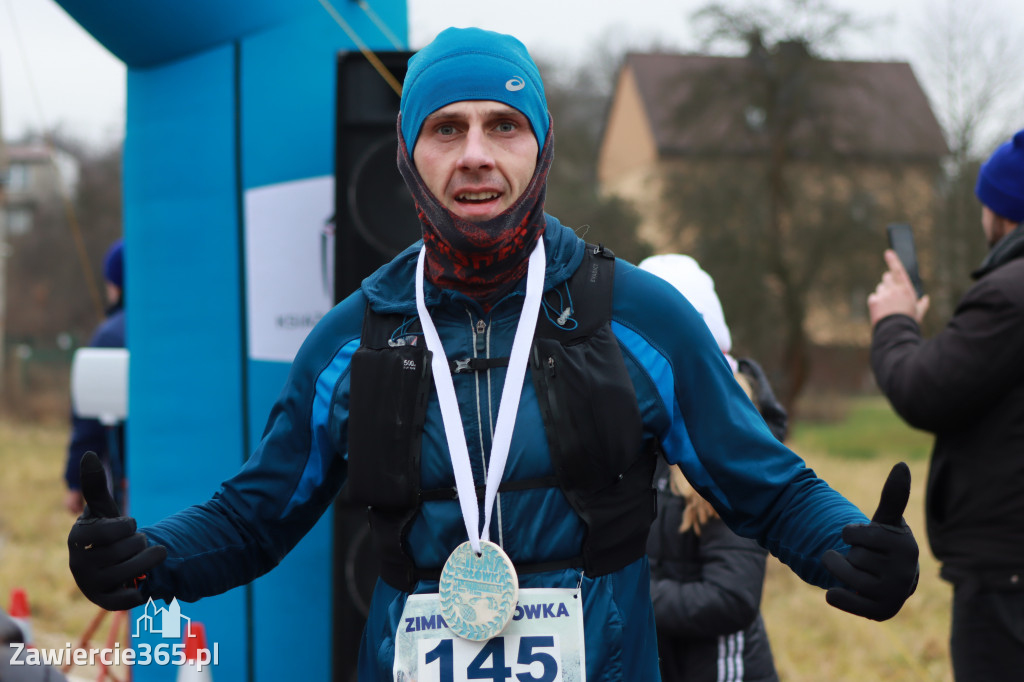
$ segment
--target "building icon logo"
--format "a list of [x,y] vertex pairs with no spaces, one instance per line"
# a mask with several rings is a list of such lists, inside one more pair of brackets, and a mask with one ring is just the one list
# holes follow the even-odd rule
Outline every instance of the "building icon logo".
[[136,619],[135,630],[132,636],[137,638],[143,633],[159,634],[163,639],[180,639],[183,632],[188,633],[190,637],[196,637],[189,627],[191,619],[181,613],[181,607],[175,597],[167,607],[157,607],[152,598],[148,599],[142,615]]

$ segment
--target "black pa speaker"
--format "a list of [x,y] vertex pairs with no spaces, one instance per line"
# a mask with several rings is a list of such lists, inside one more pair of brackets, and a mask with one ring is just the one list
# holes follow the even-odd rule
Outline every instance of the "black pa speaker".
[[[400,97],[360,52],[342,52],[338,56],[335,170],[335,299],[340,301],[358,288],[363,279],[422,236],[413,200],[397,168],[397,136],[396,129]],[[411,52],[375,52],[386,68],[401,82],[404,78]]]
[[334,512],[332,654],[333,682],[358,682],[357,664],[360,641],[369,611],[373,589],[379,574],[379,564],[372,546],[366,509],[340,497],[335,501]]
[[[360,52],[341,52],[337,59],[334,246],[334,296],[336,303],[357,289],[363,279],[422,236],[413,201],[397,168],[397,121],[400,97]],[[334,503],[332,638],[332,682],[356,682],[359,644],[380,566],[371,545],[366,508],[351,503],[345,490]],[[376,52],[376,56],[399,81],[403,80],[411,52]]]

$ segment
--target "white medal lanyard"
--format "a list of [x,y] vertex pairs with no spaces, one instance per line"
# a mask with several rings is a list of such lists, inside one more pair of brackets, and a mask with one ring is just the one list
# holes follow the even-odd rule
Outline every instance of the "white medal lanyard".
[[529,258],[525,298],[513,343],[500,402],[487,473],[484,502],[485,516],[484,527],[480,530],[477,498],[463,425],[447,357],[435,327],[426,308],[424,297],[424,274],[425,246],[419,253],[415,280],[417,309],[428,349],[432,354],[432,369],[456,481],[456,488],[471,548],[479,556],[481,539],[488,538],[492,510],[509,451],[530,351],[541,304],[545,266],[545,249],[541,237]]

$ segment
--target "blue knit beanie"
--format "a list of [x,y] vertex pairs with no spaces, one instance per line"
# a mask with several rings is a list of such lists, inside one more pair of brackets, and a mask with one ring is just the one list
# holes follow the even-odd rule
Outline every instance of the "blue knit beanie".
[[409,59],[400,105],[402,134],[411,157],[425,117],[451,103],[469,100],[486,100],[502,102],[520,111],[530,122],[540,150],[546,138],[549,120],[545,94],[539,71],[523,43],[511,36],[475,28],[447,28],[430,43]]
[[119,288],[124,290],[124,280],[123,243],[120,238],[110,246],[105,256],[103,266],[105,279]]
[[1020,130],[1010,141],[1000,146],[982,166],[979,173],[975,191],[980,201],[998,215],[1017,223],[1024,222],[1024,130]]

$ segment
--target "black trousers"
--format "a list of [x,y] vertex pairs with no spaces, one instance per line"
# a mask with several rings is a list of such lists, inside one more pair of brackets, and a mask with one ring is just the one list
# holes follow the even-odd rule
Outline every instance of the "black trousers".
[[1004,590],[994,589],[975,580],[967,580],[954,583],[950,648],[954,677],[957,682],[978,682],[1020,680],[1024,679],[1024,590]]

